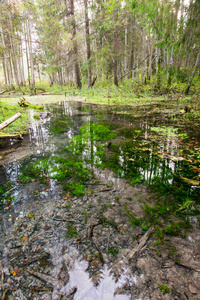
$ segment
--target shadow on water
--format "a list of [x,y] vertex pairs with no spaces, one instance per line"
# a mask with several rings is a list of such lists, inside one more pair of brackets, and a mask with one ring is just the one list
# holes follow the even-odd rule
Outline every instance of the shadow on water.
[[[137,276],[130,275],[128,270],[124,269],[117,283],[112,277],[106,263],[102,271],[102,275],[98,285],[94,285],[87,271],[89,262],[86,258],[80,259],[80,254],[74,245],[69,244],[73,233],[76,237],[77,231],[70,231],[70,224],[78,223],[83,231],[88,230],[87,221],[87,212],[81,209],[82,201],[92,191],[87,188],[91,184],[101,184],[101,176],[109,183],[100,192],[110,188],[117,178],[124,178],[133,186],[140,184],[147,184],[164,193],[176,197],[181,205],[184,199],[190,199],[197,202],[200,197],[199,188],[198,150],[200,145],[194,140],[190,140],[183,129],[176,125],[176,121],[157,114],[148,114],[142,115],[141,110],[137,117],[132,117],[126,114],[121,114],[116,108],[102,107],[75,102],[60,102],[55,105],[46,105],[38,120],[34,119],[34,111],[30,111],[31,127],[28,134],[23,141],[10,140],[1,150],[2,156],[0,170],[1,222],[1,253],[5,262],[9,263],[10,249],[17,248],[11,241],[16,228],[22,231],[24,236],[30,236],[38,232],[37,221],[42,223],[43,232],[37,237],[38,243],[35,250],[43,243],[47,241],[45,250],[52,256],[52,277],[61,272],[63,265],[67,264],[68,280],[58,287],[53,285],[53,299],[59,299],[59,295],[67,295],[71,293],[74,299],[130,299],[130,295],[114,295],[116,289],[124,286],[127,282],[137,284]],[[65,195],[66,200],[70,197],[78,202],[76,219],[70,212],[70,206],[76,205],[72,202],[68,206],[68,240],[62,238],[66,235],[66,226],[56,225],[56,221],[62,220],[59,214],[59,205],[63,207],[62,200]],[[51,221],[53,229],[48,236],[48,217]],[[99,170],[108,170],[115,172],[107,171],[106,175]],[[32,251],[25,248],[29,246],[24,244],[24,251]],[[79,221],[81,213],[84,217],[83,221]],[[197,150],[191,153],[194,144]],[[185,140],[187,144],[191,143],[191,147],[186,146]],[[31,226],[23,224],[28,221]],[[113,227],[113,223],[105,223]],[[113,203],[106,205],[112,207]],[[129,107],[123,109],[129,111]],[[5,243],[5,237],[9,242]],[[99,256],[95,259],[99,262]],[[84,240],[79,242],[84,244]]]

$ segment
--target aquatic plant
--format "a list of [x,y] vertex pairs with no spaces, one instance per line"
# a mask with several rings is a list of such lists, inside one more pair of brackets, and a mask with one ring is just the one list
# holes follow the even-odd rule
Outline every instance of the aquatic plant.
[[164,293],[171,293],[169,292],[173,289],[171,288],[170,288],[165,284],[163,284],[157,283],[160,290]]
[[72,227],[74,226],[70,223],[67,223],[67,230],[66,237],[72,238],[73,237],[77,237],[78,233],[75,227]]

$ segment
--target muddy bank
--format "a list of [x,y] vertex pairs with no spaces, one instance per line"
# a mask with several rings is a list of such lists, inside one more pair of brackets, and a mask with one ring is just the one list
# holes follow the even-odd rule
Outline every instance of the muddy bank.
[[[180,237],[166,237],[163,245],[157,247],[155,236],[151,236],[143,247],[127,262],[126,257],[140,242],[145,233],[142,229],[131,227],[126,213],[123,208],[124,203],[128,203],[128,209],[138,216],[142,216],[141,201],[154,201],[155,195],[149,193],[145,186],[132,187],[125,180],[116,178],[108,170],[103,172],[98,170],[99,184],[88,183],[88,190],[84,197],[76,197],[66,196],[59,185],[53,186],[39,185],[34,182],[28,184],[25,192],[21,191],[18,196],[18,201],[1,215],[1,271],[4,276],[4,282],[2,286],[2,292],[7,290],[8,299],[129,299],[196,299],[200,296],[199,255],[200,230],[194,225],[188,237],[184,239]],[[106,220],[102,221],[102,211]],[[84,283],[84,289],[81,283],[82,279]],[[107,189],[106,184],[112,186]],[[36,188],[38,192],[36,197],[35,192]]]

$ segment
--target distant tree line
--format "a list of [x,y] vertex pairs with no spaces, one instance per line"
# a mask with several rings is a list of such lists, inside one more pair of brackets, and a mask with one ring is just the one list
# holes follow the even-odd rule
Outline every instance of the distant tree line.
[[0,2],[0,56],[4,78],[4,83],[11,88],[15,85],[24,86],[28,84],[31,88],[35,86],[35,78],[41,79],[44,74],[48,75],[51,86],[55,83],[63,85],[76,83],[76,87],[81,89],[83,81],[87,83],[89,89],[97,81],[112,80],[117,87],[120,80],[140,78],[143,84],[150,82],[153,75],[156,79],[156,89],[160,89],[162,77],[166,78],[167,86],[170,87],[173,75],[180,81],[187,80],[188,84],[185,92],[188,93],[194,77],[199,69],[200,61],[200,0],[190,0],[189,3],[182,0],[101,0],[39,0],[35,1],[19,0],[5,0]]

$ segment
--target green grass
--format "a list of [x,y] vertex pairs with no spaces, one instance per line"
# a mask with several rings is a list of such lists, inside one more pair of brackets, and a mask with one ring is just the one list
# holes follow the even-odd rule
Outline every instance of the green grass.
[[[21,107],[17,104],[18,98],[14,99],[5,98],[2,100],[0,100],[0,124],[5,121],[7,120],[17,113],[21,113],[21,117],[20,117],[15,121],[6,127],[0,132],[0,136],[2,136],[14,134],[23,134],[28,132],[28,128],[30,125],[30,121],[29,117],[28,112],[29,109],[42,110],[44,109],[44,107],[40,105],[31,105],[26,108]],[[33,117],[37,119],[39,118],[37,117]]]
[[27,113],[27,111],[16,104],[11,104],[7,102],[1,101],[0,102],[0,123],[4,122],[5,121],[10,118],[17,113],[21,113],[21,117],[16,120],[16,121],[12,123],[8,126],[4,128],[0,134],[0,136],[2,132],[3,134],[20,133],[25,133],[29,124],[29,119]]

